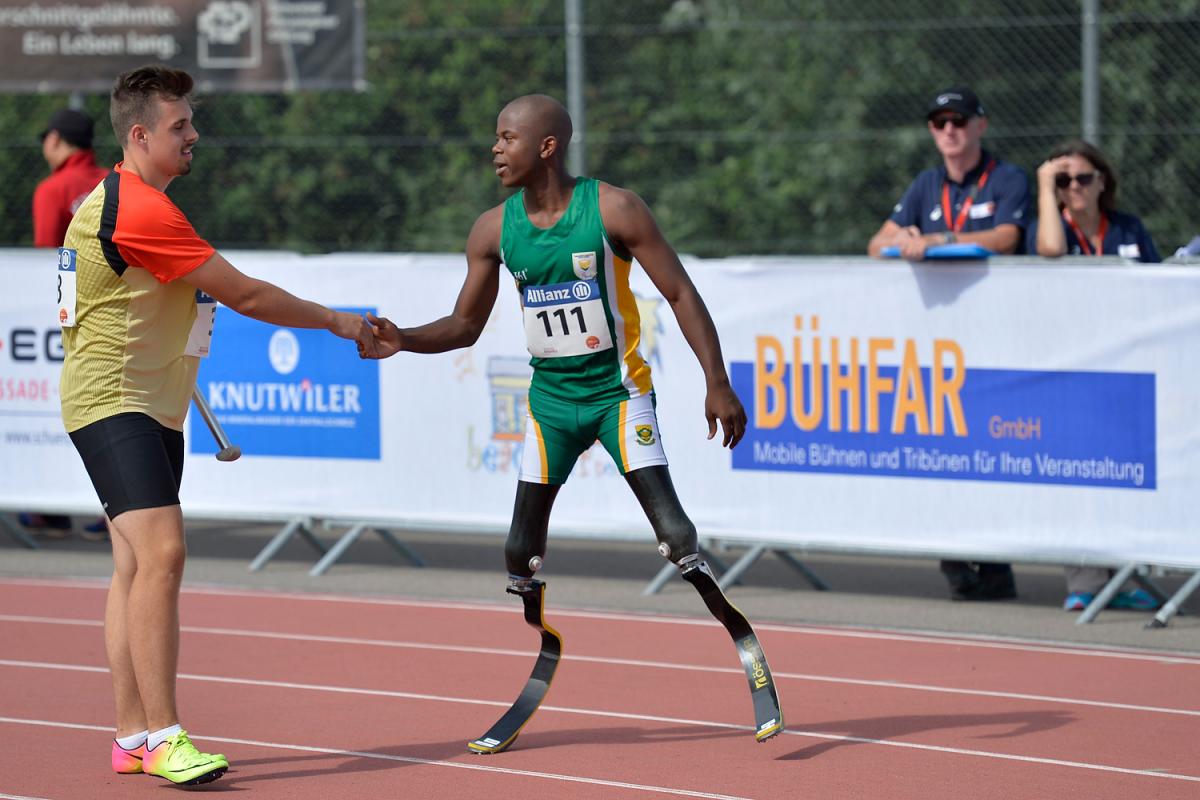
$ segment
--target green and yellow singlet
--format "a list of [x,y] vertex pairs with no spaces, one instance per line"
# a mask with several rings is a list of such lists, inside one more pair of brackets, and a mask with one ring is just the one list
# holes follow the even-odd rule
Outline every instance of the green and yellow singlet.
[[630,284],[631,256],[611,242],[603,226],[599,206],[599,183],[596,179],[578,177],[567,209],[554,226],[546,230],[533,225],[526,213],[523,190],[509,198],[504,206],[500,246],[502,260],[516,281],[522,302],[527,343],[534,372],[531,387],[561,399],[586,403],[604,402],[642,396],[652,392],[650,368],[638,351],[641,321]]

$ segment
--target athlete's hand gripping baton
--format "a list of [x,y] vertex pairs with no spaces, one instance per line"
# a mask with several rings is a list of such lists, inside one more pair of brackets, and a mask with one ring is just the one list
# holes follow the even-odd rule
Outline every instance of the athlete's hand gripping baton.
[[194,386],[192,398],[197,408],[211,432],[220,450],[216,453],[216,460],[224,462],[236,461],[241,455],[241,447],[231,444],[225,432],[209,407],[202,393]]

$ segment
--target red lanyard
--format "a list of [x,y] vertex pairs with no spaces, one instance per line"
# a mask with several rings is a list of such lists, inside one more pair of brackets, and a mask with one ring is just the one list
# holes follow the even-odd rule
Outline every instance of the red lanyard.
[[977,183],[973,186],[962,207],[956,220],[951,224],[951,210],[949,184],[948,180],[944,180],[942,192],[942,208],[947,227],[952,233],[961,231],[966,220],[970,209],[976,196],[984,187],[996,162],[993,158],[980,176]]
[[1064,218],[1074,233],[1079,243],[1082,254],[1087,255],[1102,255],[1104,239],[1108,228],[1108,221],[1106,216],[1102,211],[1098,232],[1098,239],[1100,243],[1100,248],[1093,253],[1091,243],[1073,219],[1068,210],[1064,208],[1062,213]]

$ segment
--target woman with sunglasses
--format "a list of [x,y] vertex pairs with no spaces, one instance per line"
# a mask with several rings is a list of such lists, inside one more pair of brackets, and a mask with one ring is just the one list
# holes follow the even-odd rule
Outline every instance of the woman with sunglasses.
[[1038,217],[1027,230],[1027,251],[1046,258],[1066,255],[1115,255],[1147,263],[1155,263],[1161,260],[1152,240],[1140,219],[1133,215],[1117,211],[1115,207],[1117,180],[1107,160],[1098,148],[1079,139],[1059,146],[1037,170],[1038,194]]
[[[1038,194],[1038,216],[1027,231],[1027,251],[1045,258],[1065,255],[1116,255],[1145,262],[1161,262],[1150,235],[1136,216],[1115,211],[1117,180],[1107,160],[1098,148],[1080,139],[1059,146],[1037,170]],[[1062,607],[1070,611],[1083,611],[1115,574],[1106,568],[1069,566],[1065,570],[1068,594]],[[1158,601],[1144,590],[1135,588],[1117,592],[1108,607],[1152,610],[1158,607]]]

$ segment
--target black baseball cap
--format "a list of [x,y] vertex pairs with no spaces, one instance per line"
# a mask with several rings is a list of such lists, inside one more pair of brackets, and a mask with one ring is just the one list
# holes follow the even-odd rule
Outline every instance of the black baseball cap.
[[52,115],[46,128],[39,136],[43,140],[51,131],[55,131],[69,144],[82,148],[91,148],[94,135],[94,124],[92,118],[83,112],[73,109],[65,108],[57,111]]
[[934,97],[927,110],[927,119],[932,118],[934,114],[943,111],[951,111],[959,113],[969,118],[976,116],[986,116],[984,108],[978,97],[972,89],[964,86],[960,86],[943,90]]

